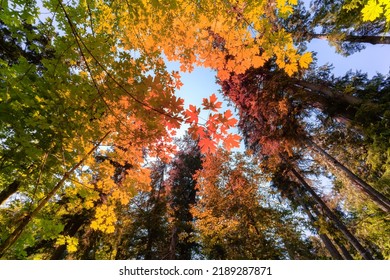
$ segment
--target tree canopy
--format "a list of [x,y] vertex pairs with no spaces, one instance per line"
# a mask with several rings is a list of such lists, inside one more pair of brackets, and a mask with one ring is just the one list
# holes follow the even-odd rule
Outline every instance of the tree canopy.
[[[390,129],[390,73],[379,73],[372,78],[361,72],[349,72],[337,78],[328,66],[316,65],[316,54],[305,50],[312,39],[325,39],[345,56],[360,50],[369,44],[389,44],[390,3],[386,0],[313,0],[310,10],[296,0],[257,1],[243,0],[174,0],[170,1],[140,0],[133,1],[97,0],[64,1],[60,0],[1,1],[0,12],[0,259],[390,259],[390,253]],[[233,106],[226,110],[216,94],[204,98],[202,103],[185,106],[184,99],[176,95],[182,84],[180,72],[169,70],[169,61],[179,61],[181,72],[191,72],[196,66],[213,69],[223,97]],[[189,128],[180,140],[175,134],[184,126]],[[243,139],[244,149],[233,151]]]

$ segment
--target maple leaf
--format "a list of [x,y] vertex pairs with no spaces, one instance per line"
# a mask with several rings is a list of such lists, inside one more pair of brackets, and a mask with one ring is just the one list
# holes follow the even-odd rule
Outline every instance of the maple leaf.
[[305,53],[300,57],[299,62],[300,67],[304,68],[308,68],[310,64],[312,61],[312,57],[310,52],[307,52]]
[[210,103],[215,103],[217,100],[217,98],[214,92],[209,98],[210,98]]
[[225,110],[223,121],[224,119],[224,123],[225,123],[229,126],[231,127],[236,125],[235,124],[237,123],[237,120],[231,116],[233,116],[233,115],[231,111],[232,110],[227,110],[226,112]]
[[205,110],[211,110],[215,112],[216,112],[221,108],[222,104],[222,102],[217,102],[217,97],[214,93],[209,97],[209,101],[207,98],[203,98],[203,100],[202,105],[203,105]]
[[211,139],[208,137],[204,137],[199,140],[199,145],[202,153],[213,153],[215,152],[217,147],[215,142]]
[[372,21],[379,17],[383,12],[383,8],[378,4],[376,0],[370,0],[367,5],[366,4],[362,10],[363,18],[364,21]]
[[189,105],[189,110],[188,108],[185,112],[186,117],[190,119],[187,120],[188,123],[198,123],[199,119],[198,118],[200,111],[200,109],[197,109],[196,106],[192,105]]
[[290,76],[292,76],[297,70],[297,64],[295,63],[288,63],[290,64],[286,64],[286,66],[284,68],[285,72]]
[[233,148],[238,148],[240,146],[240,142],[241,138],[238,134],[228,134],[225,139],[224,142],[224,147],[228,150],[229,150]]
[[180,122],[176,119],[169,118],[171,119],[165,118],[168,119],[166,123],[166,126],[168,130],[180,129],[178,128],[180,128]]

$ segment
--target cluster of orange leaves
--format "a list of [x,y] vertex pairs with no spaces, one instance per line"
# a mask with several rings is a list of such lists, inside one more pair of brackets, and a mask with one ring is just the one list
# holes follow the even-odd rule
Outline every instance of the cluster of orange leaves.
[[209,152],[213,153],[216,151],[218,142],[222,142],[224,147],[229,150],[239,146],[240,137],[235,134],[228,133],[228,130],[236,125],[237,121],[233,116],[231,110],[227,110],[223,113],[221,113],[217,110],[221,109],[222,102],[218,101],[216,95],[212,94],[208,99],[204,97],[202,104],[204,110],[209,110],[210,112],[208,118],[203,126],[199,125],[199,119],[200,109],[191,104],[185,112],[185,116],[187,117],[187,122],[191,125],[188,132],[195,138],[199,138],[199,145],[203,153],[207,153]]

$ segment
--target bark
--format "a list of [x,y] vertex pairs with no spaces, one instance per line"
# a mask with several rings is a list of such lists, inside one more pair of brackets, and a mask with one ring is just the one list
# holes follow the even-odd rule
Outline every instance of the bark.
[[178,241],[178,236],[177,232],[178,230],[176,226],[174,226],[174,227],[171,234],[171,240],[169,248],[169,254],[168,256],[170,260],[175,260],[176,258],[176,249]]
[[342,260],[344,259],[335,246],[332,241],[328,236],[328,235],[324,233],[320,233],[320,230],[315,224],[317,220],[311,212],[309,207],[303,202],[297,190],[294,187],[294,193],[295,197],[300,204],[301,204],[309,218],[312,224],[316,229],[319,234],[319,236],[326,248],[334,260]]
[[331,255],[334,260],[342,260],[344,259],[342,255],[339,252],[336,247],[333,243],[331,239],[329,238],[327,234],[321,233],[320,232],[319,236],[328,251]]
[[16,242],[27,226],[32,220],[46,205],[49,201],[56,193],[62,186],[65,182],[71,175],[87,158],[89,156],[95,151],[104,140],[111,132],[107,132],[95,146],[75,165],[67,172],[63,176],[62,178],[46,196],[45,198],[41,200],[36,208],[32,212],[28,214],[22,219],[20,223],[7,239],[0,245],[0,257],[2,257],[8,249],[10,247]]
[[347,228],[329,208],[325,203],[315,192],[311,187],[299,173],[293,168],[291,168],[291,172],[298,180],[302,185],[307,192],[312,196],[315,201],[320,207],[325,214],[343,234],[346,238],[351,244],[361,255],[364,259],[368,260],[372,260],[373,258],[370,252],[363,247],[358,240]]
[[335,241],[337,245],[340,249],[342,253],[342,254],[346,260],[353,260],[353,258],[347,249],[341,242],[341,241],[336,239]]
[[[333,240],[334,242],[340,250],[342,254],[343,258],[343,259],[348,260],[353,260],[353,258],[345,247],[341,242],[340,238],[336,237],[338,236],[333,236]],[[321,214],[317,208],[316,207],[312,207],[313,211],[317,216],[317,217],[321,215]]]
[[316,152],[323,156],[326,160],[329,163],[338,170],[339,170],[355,185],[362,191],[366,194],[385,212],[390,213],[390,200],[386,198],[386,197],[356,175],[341,163],[334,158],[319,146],[309,139],[305,142]]
[[[348,260],[353,260],[353,258],[343,244],[342,244],[340,239],[336,236],[334,236],[333,239],[334,242],[340,250],[342,254],[343,258],[343,259]],[[317,216],[317,217],[321,215],[321,214],[316,207],[312,207],[313,211]]]
[[[367,43],[375,45],[378,44],[390,44],[390,36],[364,36],[352,35],[348,35],[341,39],[343,40],[341,41],[345,41],[353,43]],[[310,37],[313,38],[317,39],[328,40],[332,39],[332,36],[327,34],[310,34]]]
[[[100,233],[93,230],[89,228],[83,235],[82,240],[83,238],[82,247],[80,245],[80,251],[84,252],[83,253],[81,259],[83,260],[95,260],[96,258],[95,256],[96,248],[98,241]],[[111,252],[112,254],[112,249]]]
[[16,193],[21,183],[20,181],[16,180],[10,184],[3,190],[0,193],[0,205],[9,198],[12,194]]
[[361,105],[364,102],[361,99],[351,95],[347,95],[339,92],[335,90],[328,86],[320,84],[316,84],[302,80],[296,79],[292,79],[293,82],[296,87],[305,89],[312,92],[319,94],[330,100],[337,100],[347,104],[353,106]]

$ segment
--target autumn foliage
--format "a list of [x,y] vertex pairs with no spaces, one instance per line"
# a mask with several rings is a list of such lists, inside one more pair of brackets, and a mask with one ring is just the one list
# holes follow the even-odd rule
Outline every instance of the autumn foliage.
[[[232,259],[389,258],[388,215],[390,207],[388,138],[389,78],[379,75],[370,79],[358,73],[336,79],[327,69],[315,66],[313,54],[305,50],[305,41],[311,34],[297,30],[296,13],[304,14],[297,0],[256,1],[230,0],[119,1],[85,0],[78,1],[45,0],[41,1],[1,1],[0,13],[0,259],[189,259],[193,258]],[[231,106],[215,94],[203,98],[201,104],[188,104],[176,94],[182,85],[180,73],[193,71],[194,67],[205,67],[214,70],[223,97]],[[332,8],[335,17],[347,10],[363,14],[356,26],[370,26],[376,36],[389,26],[389,4],[385,1],[338,1]],[[328,177],[332,184],[332,194],[324,194],[310,184],[313,176]],[[320,15],[304,24],[319,22],[325,26],[326,16]],[[169,61],[180,62],[180,71],[169,71]],[[340,27],[338,18],[334,27],[338,31],[354,29],[345,24]],[[245,144],[246,152],[231,152],[240,146],[241,138]],[[185,125],[186,131],[180,141],[177,136]],[[312,237],[305,236],[303,228],[312,230]],[[339,41],[354,35],[336,36]]]

